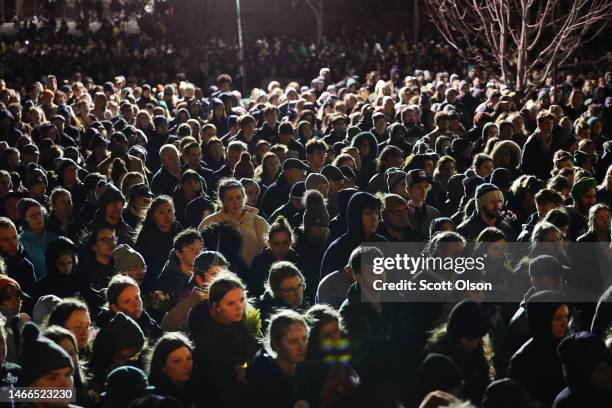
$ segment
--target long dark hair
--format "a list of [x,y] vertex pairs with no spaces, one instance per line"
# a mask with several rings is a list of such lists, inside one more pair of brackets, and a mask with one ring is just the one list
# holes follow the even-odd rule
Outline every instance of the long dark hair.
[[165,372],[163,371],[168,355],[180,348],[187,347],[193,355],[193,345],[187,336],[179,332],[171,332],[163,335],[156,344],[152,352],[149,367],[149,381],[153,386],[158,387],[168,384],[170,380]]
[[[147,211],[146,215],[138,235],[139,240],[141,236],[146,233],[158,230],[157,224],[155,223],[154,216],[155,210],[161,205],[167,203],[171,205],[174,209],[174,203],[171,197],[165,195],[161,195],[154,198],[151,205]],[[175,223],[176,225],[176,218]]]

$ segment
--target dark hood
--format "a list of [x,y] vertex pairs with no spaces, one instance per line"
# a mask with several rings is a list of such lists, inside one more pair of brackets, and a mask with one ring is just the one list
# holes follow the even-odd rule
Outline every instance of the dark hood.
[[536,293],[527,301],[527,316],[531,335],[536,342],[541,343],[556,343],[556,341],[552,336],[552,319],[557,308],[563,304],[567,303],[560,292],[547,290]]
[[354,188],[349,188],[341,190],[337,193],[337,205],[340,217],[345,218],[347,213],[348,207],[349,202],[352,197],[358,190]]
[[573,390],[589,388],[589,380],[593,371],[599,363],[610,358],[604,342],[600,337],[587,331],[583,331],[571,335],[562,340],[558,347],[558,353],[563,365],[564,374],[568,387]]
[[366,156],[366,161],[371,162],[375,160],[378,155],[378,145],[376,137],[370,132],[361,132],[354,137],[351,142],[351,146],[358,147],[362,141],[367,140],[370,144],[370,151],[367,157]]
[[353,236],[363,236],[364,234],[362,223],[362,212],[366,209],[380,208],[380,201],[374,196],[366,192],[357,192],[350,198],[347,209],[347,224],[348,230],[347,232]]
[[488,386],[484,394],[481,404],[481,408],[535,408],[539,406],[537,403],[519,383],[509,378],[504,378],[493,382]]
[[421,365],[419,372],[419,393],[423,396],[432,391],[439,390],[446,392],[450,392],[455,388],[461,386],[462,378],[460,370],[450,357],[436,353],[429,353]]
[[[57,277],[60,275],[57,269],[56,262],[61,255],[67,254],[71,254],[74,261],[77,251],[76,245],[69,239],[63,236],[60,236],[48,244],[45,254],[45,261],[47,272],[49,277]],[[73,272],[76,268],[76,263],[73,267]]]

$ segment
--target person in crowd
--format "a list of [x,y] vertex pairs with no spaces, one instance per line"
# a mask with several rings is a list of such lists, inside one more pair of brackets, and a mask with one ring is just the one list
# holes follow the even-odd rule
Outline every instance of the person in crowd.
[[53,309],[49,315],[48,322],[48,327],[57,326],[62,327],[70,332],[76,340],[78,353],[81,357],[85,357],[89,356],[89,352],[91,329],[91,320],[89,314],[89,310],[86,304],[82,301],[76,298],[67,298],[60,301]]
[[176,188],[172,196],[175,208],[176,219],[181,225],[185,225],[186,221],[186,207],[189,202],[204,194],[206,187],[204,180],[193,170],[185,170],[181,176],[180,183]]
[[423,238],[411,228],[409,217],[409,208],[405,199],[396,194],[385,194],[382,199],[383,205],[383,209],[381,212],[382,220],[379,224],[378,229],[378,233],[390,242],[418,242]]
[[307,285],[303,275],[296,265],[288,261],[279,261],[272,264],[269,270],[269,273],[264,285],[265,291],[260,297],[256,307],[260,310],[262,318],[266,321],[273,314],[275,310],[286,308],[296,310],[301,310],[305,308],[307,301],[304,296],[304,293]]
[[287,261],[292,263],[297,266],[302,264],[302,258],[292,247],[294,240],[293,232],[287,221],[283,216],[279,216],[272,224],[268,232],[267,244],[267,248],[263,249],[261,253],[254,258],[247,277],[246,282],[251,294],[258,297],[264,292],[264,283],[267,277],[267,274],[273,264],[280,261]]
[[588,224],[588,214],[590,209],[596,202],[596,180],[591,177],[585,177],[575,181],[570,193],[573,203],[572,205],[567,207],[568,213],[570,217],[570,228],[568,236],[572,241],[576,241],[580,236],[587,232]]
[[57,167],[58,186],[67,190],[72,197],[74,213],[78,214],[84,203],[87,197],[87,193],[84,185],[81,181],[81,176],[79,172],[81,169],[79,165],[73,160],[64,156],[63,158],[59,160]]
[[292,228],[297,228],[300,224],[303,211],[303,206],[302,199],[307,188],[305,182],[301,181],[294,184],[291,188],[287,202],[286,202],[272,213],[268,219],[268,222],[273,223],[277,218],[281,216],[285,218]]
[[82,228],[80,224],[73,219],[73,207],[72,198],[70,192],[61,187],[57,187],[50,193],[51,211],[46,225],[47,230],[52,232],[59,236],[66,236],[72,240],[76,240]]
[[440,353],[452,359],[459,369],[463,379],[462,396],[475,403],[479,403],[490,380],[490,373],[492,369],[492,353],[488,338],[483,339],[487,333],[487,321],[484,309],[477,303],[467,298],[454,306],[450,313],[448,323],[435,329],[424,349],[428,352]]
[[59,236],[52,232],[46,230],[47,218],[47,210],[38,201],[28,198],[22,198],[17,204],[20,219],[23,231],[19,236],[19,240],[24,247],[28,257],[34,267],[34,272],[37,280],[47,276],[47,271],[45,261],[45,254],[48,244]]
[[37,299],[41,296],[51,294],[63,298],[73,297],[78,295],[80,291],[79,280],[77,276],[77,268],[78,264],[77,253],[77,248],[74,242],[67,238],[61,236],[50,242],[46,249],[45,260],[47,268],[47,275],[35,283],[33,291]]
[[[33,323],[29,322],[24,327],[23,334],[23,343],[19,360],[21,368],[18,381],[16,385],[20,387],[47,388],[51,389],[60,388],[72,388],[74,385],[74,372],[75,368],[71,357],[64,349],[51,340],[41,334],[39,328]],[[57,406],[68,408],[68,403],[66,402]]]
[[147,267],[144,259],[141,254],[136,251],[126,244],[122,244],[113,249],[113,256],[115,263],[115,270],[117,274],[123,274],[128,276],[134,280],[142,288],[147,271]]
[[115,274],[113,252],[117,244],[117,238],[113,229],[103,226],[92,229],[85,236],[79,249],[79,263],[77,269],[77,276],[79,280],[80,292],[91,308],[95,311],[104,302],[101,290],[106,288],[112,276]]
[[298,159],[292,158],[285,160],[282,166],[282,171],[274,182],[268,186],[261,198],[261,209],[263,213],[271,216],[275,211],[285,203],[285,197],[289,197],[293,185],[305,179],[305,172],[309,170],[308,166]]
[[384,242],[387,240],[376,233],[378,226],[381,203],[377,198],[370,194],[365,192],[357,192],[350,199],[347,209],[347,222],[348,230],[331,244],[326,251],[321,265],[320,276],[320,280],[330,273],[340,269],[344,266],[345,261],[353,250],[363,242]]
[[489,183],[485,183],[478,186],[475,193],[476,205],[476,210],[463,222],[457,226],[457,231],[469,240],[474,240],[479,232],[483,229],[489,226],[494,226],[499,229],[505,234],[509,241],[516,241],[516,233],[512,227],[501,214],[504,201],[503,195],[497,186]]
[[4,387],[14,385],[15,380],[19,378],[19,374],[21,367],[17,364],[7,360],[7,347],[8,333],[6,327],[6,317],[0,313],[0,384]]
[[556,397],[552,406],[556,408],[572,407],[576,406],[609,405],[612,401],[612,387],[611,383],[612,373],[612,368],[608,351],[603,340],[595,334],[583,331],[569,335],[558,345],[558,353],[562,363],[566,386]]
[[123,365],[134,365],[139,368],[143,365],[139,360],[141,353],[145,347],[146,339],[142,331],[138,325],[133,319],[121,312],[117,312],[104,328],[99,331],[94,340],[90,362],[90,367],[93,378],[93,387],[97,390],[103,390],[104,388],[107,376],[112,370]]
[[23,301],[26,300],[26,294],[23,293],[18,282],[11,278],[5,275],[0,275],[0,315],[5,317],[5,324],[4,329],[7,335],[5,339],[7,361],[14,362],[18,362],[18,357],[22,340],[21,334],[24,324],[30,321],[30,317],[26,313],[22,312]]
[[180,232],[174,239],[170,254],[164,267],[160,275],[156,278],[150,281],[153,288],[165,294],[169,297],[167,306],[161,312],[167,311],[167,307],[171,307],[188,294],[193,289],[195,282],[193,278],[195,270],[195,260],[201,254],[203,247],[203,242],[200,233],[193,229],[187,229]]
[[537,114],[537,129],[527,140],[522,150],[521,163],[521,170],[523,174],[534,175],[539,179],[546,181],[550,176],[550,172],[552,169],[552,160],[556,147],[552,138],[552,133],[555,117],[550,111],[542,110]]
[[182,407],[190,407],[194,399],[193,395],[197,389],[192,376],[194,366],[193,351],[193,344],[185,335],[179,332],[171,332],[163,335],[157,342],[152,351],[148,371],[149,382],[155,389],[155,394],[169,397],[173,397],[180,402]]
[[245,201],[246,196],[242,185],[234,179],[228,179],[223,181],[219,184],[217,197],[218,197],[220,209],[218,211],[202,220],[198,228],[201,230],[213,223],[225,223],[239,232],[242,239],[242,247],[240,253],[240,258],[247,266],[251,264],[256,255],[266,246],[265,239],[269,229],[269,225],[264,218],[258,215],[258,209],[246,206]]
[[23,290],[27,292],[32,291],[36,279],[33,265],[28,258],[27,253],[19,238],[15,224],[8,218],[4,217],[0,217],[0,258],[3,261],[6,274],[20,283]]
[[145,260],[148,269],[148,273],[145,277],[145,287],[148,288],[161,273],[167,256],[170,252],[174,238],[182,229],[182,227],[175,217],[175,209],[171,197],[165,195],[161,195],[154,198],[147,212],[147,214],[138,235],[134,249],[140,253]]
[[128,224],[124,222],[122,215],[123,208],[126,200],[120,190],[112,183],[99,185],[96,191],[97,203],[97,208],[92,220],[87,224],[85,229],[89,231],[99,228],[106,227],[114,230],[119,243],[133,244],[135,240],[135,232]]
[[150,385],[146,374],[141,368],[128,365],[122,365],[109,372],[105,379],[104,386],[104,391],[100,393],[100,398],[103,408],[109,408],[113,407],[122,408],[128,408],[151,395],[156,387]]
[[74,369],[73,380],[76,395],[75,398],[76,402],[84,406],[93,404],[94,402],[88,392],[88,383],[86,375],[86,369],[83,364],[79,359],[77,342],[75,337],[71,332],[64,328],[59,326],[50,326],[45,329],[43,333],[44,336],[58,345],[71,357]]
[[119,312],[121,312],[132,318],[138,325],[147,339],[154,340],[160,337],[162,333],[159,326],[143,308],[143,304],[138,283],[128,276],[118,274],[114,276],[111,280],[105,292],[107,303],[98,314],[95,320],[97,327],[104,329],[112,318]]
[[159,149],[159,158],[160,156],[161,167],[153,177],[151,181],[151,189],[154,194],[161,195],[161,194],[171,196],[174,190],[180,184],[181,173],[179,153],[178,149],[174,145],[166,144]]
[[133,230],[137,230],[145,220],[147,211],[150,208],[154,195],[145,183],[138,183],[129,188],[128,201],[126,208],[122,211],[122,216],[124,220]]
[[196,403],[220,406],[236,406],[248,400],[245,372],[257,350],[256,336],[260,333],[261,322],[251,311],[251,307],[247,302],[244,283],[235,275],[228,272],[217,275],[211,282],[208,291],[208,299],[194,307],[188,315],[188,332],[195,346],[194,355],[194,381],[204,389],[198,393]]
[[264,401],[271,407],[283,407],[307,403],[304,387],[296,373],[298,364],[303,363],[306,358],[309,338],[309,327],[305,318],[300,314],[292,310],[281,310],[271,316],[270,321],[264,340],[264,348],[255,355],[252,363],[246,371],[246,378],[251,398]]
[[565,387],[561,361],[557,353],[557,347],[561,341],[567,334],[570,315],[568,306],[562,295],[554,291],[542,291],[533,295],[527,302],[527,315],[531,337],[511,358],[508,372],[509,376],[523,386],[532,397],[537,401],[544,404],[551,405],[556,397]]

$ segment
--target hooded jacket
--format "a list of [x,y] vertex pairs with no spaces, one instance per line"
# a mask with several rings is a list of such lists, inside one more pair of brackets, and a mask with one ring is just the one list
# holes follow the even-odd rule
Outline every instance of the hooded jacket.
[[147,266],[147,272],[144,279],[143,285],[146,290],[153,286],[153,282],[158,278],[161,273],[169,253],[173,246],[173,241],[175,237],[182,229],[181,224],[175,221],[169,232],[162,232],[155,224],[150,228],[143,226],[135,245],[134,249],[142,255]]
[[380,208],[380,203],[375,197],[368,193],[364,192],[358,192],[353,195],[350,200],[347,209],[347,232],[334,241],[328,248],[323,257],[320,274],[320,279],[333,272],[345,266],[346,262],[352,251],[364,242],[388,242],[385,238],[375,233],[369,236],[364,232],[362,222],[362,215],[364,210],[374,208]]
[[365,190],[367,188],[369,181],[376,172],[376,159],[378,155],[378,144],[375,136],[370,132],[361,132],[352,139],[351,146],[354,147],[359,147],[363,141],[369,141],[370,149],[366,157],[362,159],[361,167],[357,175],[356,184]]
[[551,405],[556,396],[565,386],[561,362],[556,349],[561,339],[553,338],[551,329],[554,313],[561,305],[566,304],[561,294],[554,291],[542,291],[533,295],[527,302],[527,315],[530,331],[532,337],[511,357],[509,368],[509,377],[515,380],[523,386],[535,400],[541,403]]
[[563,371],[567,387],[560,392],[554,401],[553,408],[596,407],[612,406],[612,391],[598,388],[590,382],[591,376],[598,364],[609,359],[608,352],[604,343],[600,337],[589,332],[579,332],[567,337],[559,344],[558,353],[563,363]]
[[330,241],[332,242],[338,238],[347,231],[347,222],[346,220],[348,207],[348,203],[353,195],[358,191],[354,188],[347,188],[339,191],[337,195],[337,199],[338,215],[332,218],[329,225],[330,231]]
[[280,207],[287,202],[287,198],[290,194],[291,186],[287,180],[283,172],[281,172],[274,183],[270,184],[261,197],[261,205],[259,206],[264,216],[270,216]]
[[59,272],[57,268],[57,261],[61,255],[71,252],[74,254],[73,261],[76,257],[77,249],[73,242],[64,237],[59,237],[48,245],[45,259],[47,270],[47,275],[36,283],[34,287],[34,293],[37,298],[44,295],[52,294],[61,298],[72,297],[78,295],[80,291],[80,287],[76,272],[77,267],[76,262],[73,266],[73,270],[71,275],[66,275]]

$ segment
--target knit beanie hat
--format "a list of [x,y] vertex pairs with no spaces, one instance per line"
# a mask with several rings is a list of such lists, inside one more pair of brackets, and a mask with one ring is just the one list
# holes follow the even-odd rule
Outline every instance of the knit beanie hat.
[[482,307],[476,302],[470,299],[465,299],[453,307],[450,314],[447,329],[448,335],[456,339],[464,338],[471,339],[478,339],[484,336],[487,331],[487,322],[485,313]]
[[247,178],[253,178],[254,174],[254,168],[251,162],[251,155],[247,152],[242,152],[240,159],[236,164],[234,168],[234,176],[236,179]]
[[113,253],[115,264],[115,269],[117,273],[122,273],[127,271],[132,268],[144,266],[146,265],[145,261],[141,254],[133,249],[127,244],[122,244],[114,249]]
[[46,187],[48,184],[47,178],[44,170],[39,167],[35,165],[31,165],[33,166],[28,166],[28,170],[26,174],[25,181],[25,187],[29,189],[30,188],[38,184],[44,184]]
[[509,189],[512,183],[512,179],[510,171],[505,168],[502,167],[495,169],[491,175],[491,180],[490,178],[491,183],[498,187],[500,190],[504,191]]
[[475,195],[477,207],[477,211],[480,212],[485,205],[490,202],[500,200],[504,203],[504,198],[503,194],[499,188],[493,184],[489,183],[485,183],[478,186],[476,190]]
[[587,162],[590,158],[589,154],[586,152],[580,150],[576,150],[574,153],[572,158],[573,162],[576,166],[580,166]]
[[61,298],[54,295],[45,295],[40,297],[34,306],[32,314],[32,320],[38,325],[42,324],[44,320],[48,317],[56,306],[61,302]]
[[289,200],[294,199],[296,199],[301,200],[304,195],[305,191],[306,191],[305,182],[301,181],[296,183],[291,187],[291,189],[289,195]]
[[310,173],[306,178],[305,182],[305,186],[306,190],[317,189],[322,185],[327,185],[329,188],[329,182],[325,176],[319,173]]
[[17,209],[19,217],[19,219],[23,223],[25,223],[26,215],[27,211],[31,208],[33,207],[37,207],[42,209],[42,205],[37,201],[33,199],[29,198],[21,198],[17,203]]
[[464,192],[464,197],[470,198],[474,195],[476,190],[478,186],[485,183],[485,181],[482,177],[478,176],[474,173],[475,174],[467,174],[466,172],[466,177],[462,181]]
[[99,332],[94,341],[94,353],[100,353],[111,356],[122,350],[130,348],[140,348],[144,345],[145,337],[139,325],[130,317],[121,312],[117,312],[107,325]]
[[384,175],[386,188],[385,192],[390,193],[395,187],[398,183],[405,179],[407,173],[402,170],[398,168],[393,167],[386,170]]
[[99,189],[98,206],[99,210],[104,211],[105,207],[110,203],[114,201],[121,201],[125,204],[125,199],[123,195],[120,190],[111,183],[107,183]]
[[151,394],[155,387],[149,385],[147,375],[139,368],[131,366],[120,366],[111,371],[106,377],[105,391],[100,395],[106,404],[117,406],[125,406],[135,400]]
[[574,203],[578,203],[580,198],[587,194],[591,189],[596,189],[597,183],[595,179],[590,177],[585,177],[575,182],[571,190],[570,194],[574,202]]
[[323,195],[317,190],[308,190],[305,195],[304,198],[305,211],[303,215],[303,223],[306,231],[313,226],[329,226],[330,218],[324,203]]
[[420,392],[425,393],[436,390],[440,390],[446,392],[450,392],[455,388],[461,386],[462,382],[462,376],[460,370],[450,357],[442,354],[434,353],[429,353],[421,365],[419,372]]
[[22,346],[19,363],[21,367],[18,383],[19,386],[30,386],[37,380],[46,374],[56,370],[69,367],[74,369],[73,363],[71,357],[56,343],[41,335],[38,326],[31,322],[25,324],[22,333]]

